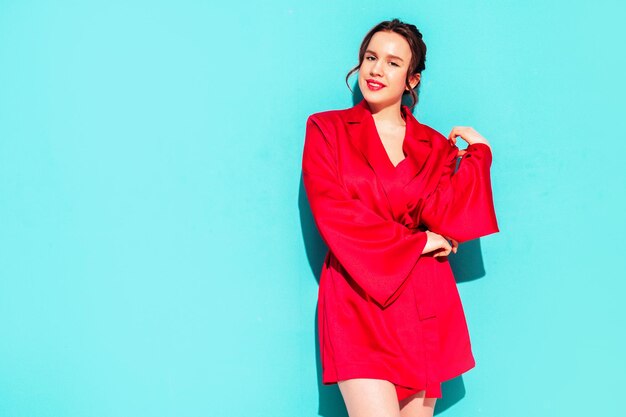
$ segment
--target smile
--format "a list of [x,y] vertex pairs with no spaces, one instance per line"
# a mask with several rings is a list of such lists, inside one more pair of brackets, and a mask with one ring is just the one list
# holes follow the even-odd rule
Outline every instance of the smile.
[[385,85],[381,83],[377,82],[373,80],[366,80],[367,85],[370,90],[375,91],[379,90],[385,87]]

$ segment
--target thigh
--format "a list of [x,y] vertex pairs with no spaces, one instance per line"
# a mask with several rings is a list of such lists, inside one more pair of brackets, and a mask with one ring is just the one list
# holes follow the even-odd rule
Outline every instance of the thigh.
[[356,378],[337,382],[345,403],[349,417],[400,417],[399,405],[395,387],[392,383],[386,380],[365,378]]
[[425,398],[425,391],[422,390],[400,402],[400,413],[401,417],[432,417],[434,414],[434,409],[437,398]]

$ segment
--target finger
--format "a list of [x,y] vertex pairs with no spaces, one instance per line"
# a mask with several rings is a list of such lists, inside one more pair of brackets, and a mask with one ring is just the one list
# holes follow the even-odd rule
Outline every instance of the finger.
[[447,256],[449,254],[449,250],[446,248],[444,247],[439,249],[436,256]]
[[457,243],[458,245],[458,242],[454,239],[446,235],[442,235],[445,239],[453,243]]
[[449,138],[455,137],[460,137],[466,142],[469,144],[468,138],[470,137],[470,133],[468,131],[470,128],[463,126],[454,126],[449,136]]
[[448,139],[453,140],[451,141],[456,142],[456,138],[458,135],[458,131],[457,127],[453,127],[450,132],[448,136]]
[[463,126],[454,126],[451,131],[449,135],[449,138],[460,136],[462,137],[465,132],[466,128]]

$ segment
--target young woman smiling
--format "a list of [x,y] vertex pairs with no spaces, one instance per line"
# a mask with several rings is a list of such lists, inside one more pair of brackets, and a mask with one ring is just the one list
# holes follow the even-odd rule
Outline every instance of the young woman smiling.
[[[329,249],[321,272],[318,305],[319,335],[324,384],[338,384],[350,417],[424,417],[433,415],[436,399],[441,397],[441,383],[475,367],[464,311],[447,257],[460,243],[499,231],[494,210],[490,180],[491,148],[487,140],[470,127],[454,127],[447,138],[415,118],[408,106],[402,104],[403,96],[410,95],[415,106],[422,72],[425,68],[426,48],[419,30],[413,25],[394,19],[377,24],[363,39],[359,53],[359,64],[348,73],[346,80],[356,71],[363,99],[351,108],[325,111],[310,115],[307,121],[302,164],[304,185],[316,224]],[[455,143],[458,136],[468,143],[467,149],[461,152]]]

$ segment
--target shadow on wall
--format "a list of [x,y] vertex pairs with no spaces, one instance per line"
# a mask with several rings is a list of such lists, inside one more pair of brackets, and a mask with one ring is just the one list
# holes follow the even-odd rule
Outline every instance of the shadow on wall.
[[[319,285],[319,280],[324,259],[328,249],[321,237],[315,224],[306,195],[301,174],[298,203],[305,249],[312,273]],[[317,308],[313,317],[315,335],[316,351],[316,365],[318,382],[319,402],[318,415],[325,417],[348,417],[345,405],[337,384],[327,385],[322,384],[322,369],[321,365],[317,316],[318,312]],[[458,253],[449,255],[450,264],[457,282],[463,282],[477,279],[485,275],[479,239],[460,244]],[[435,414],[441,413],[461,400],[465,395],[465,389],[461,375],[442,384],[442,398],[437,400]],[[355,94],[355,104],[361,100],[362,96]]]

